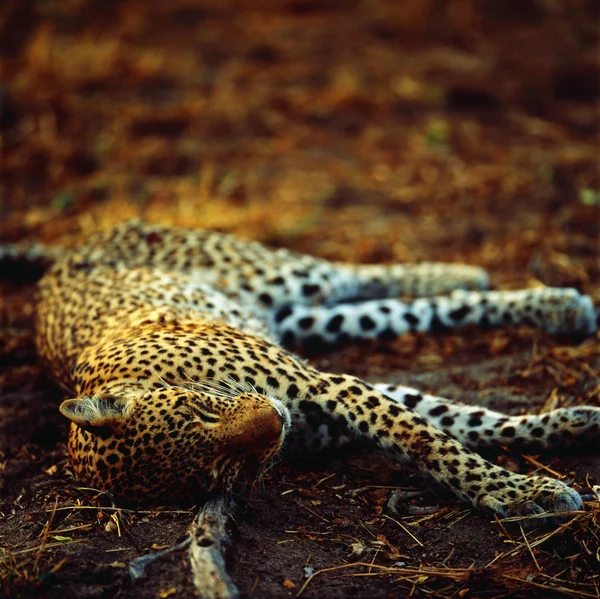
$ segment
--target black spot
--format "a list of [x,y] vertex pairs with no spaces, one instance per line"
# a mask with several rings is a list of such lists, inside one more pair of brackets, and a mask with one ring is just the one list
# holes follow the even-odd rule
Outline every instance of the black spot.
[[427,430],[424,430],[419,432],[419,437],[424,441],[428,443],[432,442],[433,441],[433,437],[431,435]]
[[357,395],[362,395],[363,392],[361,388],[355,385],[348,387],[348,391],[353,394],[359,396]]
[[379,311],[385,314],[388,314],[392,311],[391,310],[388,306],[380,306],[379,309]]
[[289,398],[296,398],[298,395],[299,390],[297,386],[295,384],[291,384],[288,388],[286,393]]
[[284,278],[282,276],[278,276],[268,281],[267,280],[267,284],[274,285],[283,285],[285,282]]
[[428,461],[429,467],[430,469],[436,471],[436,472],[440,472],[441,471],[441,467],[438,461],[434,459],[429,459],[429,463]]
[[361,328],[365,331],[373,330],[376,326],[376,324],[370,317],[365,315],[360,318],[359,323]]
[[445,405],[439,405],[429,411],[429,415],[435,417],[439,416],[443,414],[448,411],[448,407]]
[[108,455],[105,458],[108,463],[112,465],[116,464],[119,460],[117,454],[112,453]]
[[501,432],[501,435],[505,437],[512,438],[515,436],[515,428],[511,426],[506,426],[508,427],[503,428]]
[[80,271],[88,270],[91,268],[91,264],[87,262],[81,261],[77,262],[72,264],[74,265],[72,265],[75,270]]
[[277,379],[271,376],[268,376],[266,380],[267,384],[272,387],[276,389],[279,388],[279,383]]
[[369,429],[369,425],[368,422],[364,421],[361,421],[358,427],[361,432],[366,433],[367,433]]
[[544,435],[544,429],[540,427],[537,427],[531,430],[531,435],[535,437],[540,438]]
[[453,425],[454,425],[454,418],[447,416],[446,416],[441,419],[441,425],[444,427],[449,427]]
[[108,466],[104,460],[100,459],[99,458],[96,462],[96,469],[100,472],[105,472],[108,470]]
[[270,294],[266,293],[261,293],[258,297],[258,298],[263,304],[267,306],[271,306],[273,303],[273,299]]
[[394,425],[394,421],[385,414],[381,414],[381,419],[383,423],[388,429],[392,429]]
[[278,311],[275,316],[275,321],[276,323],[280,323],[291,315],[293,312],[292,308],[289,306],[285,306]]
[[458,461],[456,460],[448,460],[445,464],[447,469],[451,474],[456,475],[457,475],[459,471],[458,468]]
[[380,403],[379,399],[375,396],[369,396],[367,399],[367,404],[366,404],[368,408],[373,409],[379,406],[381,404]]
[[312,317],[303,317],[305,318],[301,318],[298,322],[298,326],[302,329],[306,330],[311,328],[316,320]]
[[414,409],[417,405],[423,398],[422,395],[418,394],[406,394],[404,398],[404,405],[410,409]]
[[468,469],[472,471],[476,469],[478,465],[478,461],[474,458],[469,458],[465,463],[465,465]]
[[419,323],[420,322],[418,317],[408,312],[403,315],[404,318],[411,327],[411,328],[416,327]]
[[330,333],[335,333],[339,332],[344,319],[344,315],[339,314],[332,317],[328,323],[326,327],[326,331]]
[[326,404],[327,410],[334,412],[337,405],[337,402],[334,400],[328,400]]
[[455,321],[460,321],[464,319],[471,311],[471,306],[466,305],[454,310],[449,313],[450,318]]
[[317,294],[321,289],[321,287],[317,284],[303,284],[302,287],[302,294],[307,297],[313,296]]

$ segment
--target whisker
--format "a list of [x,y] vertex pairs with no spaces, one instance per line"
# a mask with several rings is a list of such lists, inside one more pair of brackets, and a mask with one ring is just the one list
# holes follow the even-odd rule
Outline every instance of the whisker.
[[210,381],[205,380],[201,382],[195,381],[189,384],[191,390],[202,391],[210,393],[221,397],[228,398],[233,397],[232,393],[227,389],[223,389],[223,387]]
[[240,392],[245,392],[246,390],[242,384],[234,379],[231,374],[227,374],[229,379],[228,383],[232,388],[236,389]]
[[167,389],[173,388],[173,385],[172,385],[165,380],[162,376],[158,375],[159,380],[160,380]]

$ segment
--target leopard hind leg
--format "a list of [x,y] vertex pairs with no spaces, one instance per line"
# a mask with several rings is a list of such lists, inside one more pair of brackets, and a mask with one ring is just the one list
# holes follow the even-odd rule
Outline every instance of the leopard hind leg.
[[417,299],[407,302],[396,299],[371,300],[333,305],[289,305],[274,312],[271,317],[270,328],[283,345],[320,349],[324,347],[340,345],[353,340],[391,340],[409,331],[427,332],[473,325],[484,328],[517,325],[535,326],[552,334],[591,334],[597,329],[596,315],[591,298],[573,289],[551,288],[539,288],[530,290],[510,291],[455,291],[451,295]]
[[451,401],[441,397],[422,393],[413,388],[402,386],[382,384],[376,384],[372,386],[399,403],[419,414],[432,424],[470,448],[478,450],[498,445],[524,447],[546,450],[574,446],[589,446],[595,444],[600,433],[600,407],[583,406],[560,408],[538,415],[526,415],[512,416],[477,406],[473,406]]
[[413,264],[366,265],[347,265],[343,266],[353,277],[357,283],[359,295],[362,299],[390,298],[399,296],[422,297],[448,293],[455,290],[486,290],[489,286],[489,276],[483,268],[459,263],[422,262]]

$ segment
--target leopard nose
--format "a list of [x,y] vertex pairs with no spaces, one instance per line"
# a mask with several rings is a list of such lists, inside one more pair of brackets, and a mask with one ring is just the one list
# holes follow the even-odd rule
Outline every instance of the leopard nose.
[[260,450],[279,442],[282,433],[284,421],[279,411],[270,405],[266,405],[255,408],[248,413],[238,423],[228,440],[228,446],[237,452]]

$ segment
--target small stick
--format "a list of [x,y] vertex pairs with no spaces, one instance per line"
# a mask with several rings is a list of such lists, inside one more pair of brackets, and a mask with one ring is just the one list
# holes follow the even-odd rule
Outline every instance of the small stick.
[[158,551],[154,553],[141,556],[130,561],[129,566],[129,573],[134,581],[144,576],[146,572],[146,567],[158,559],[166,555],[170,554],[183,548],[190,544],[190,538],[188,537],[182,542],[175,546]]
[[209,500],[201,509],[190,528],[191,543],[188,552],[193,581],[198,597],[202,599],[238,599],[239,591],[226,572],[224,554],[232,543],[226,528],[235,505],[229,497],[219,496]]
[[235,508],[234,502],[226,496],[217,496],[207,501],[198,512],[188,530],[188,537],[178,545],[147,555],[141,556],[132,560],[129,565],[130,574],[134,580],[144,576],[146,567],[157,559],[187,547],[193,582],[198,599],[238,599],[239,591],[227,574],[224,554],[231,547],[232,543],[227,530],[231,515]]

